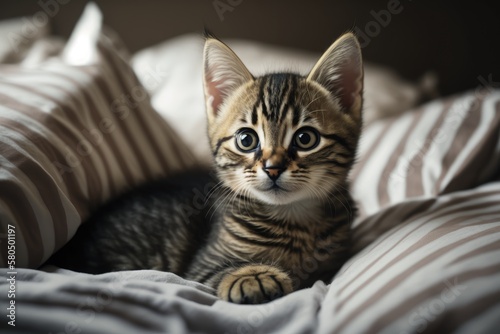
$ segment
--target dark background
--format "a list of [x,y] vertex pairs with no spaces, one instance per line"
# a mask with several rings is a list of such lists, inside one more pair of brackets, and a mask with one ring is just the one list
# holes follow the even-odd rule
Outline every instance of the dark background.
[[[441,93],[445,95],[476,87],[482,84],[478,77],[500,81],[499,67],[500,55],[500,12],[494,2],[470,2],[466,5],[459,5],[460,2],[438,1],[400,0],[399,14],[392,14],[389,23],[384,26],[377,22],[372,13],[387,9],[389,3],[395,0],[349,1],[319,0],[315,1],[255,0],[178,0],[174,1],[154,0],[137,1],[127,0],[97,0],[96,2],[104,13],[104,23],[116,30],[132,52],[174,36],[189,32],[201,32],[205,24],[220,38],[230,37],[252,39],[270,43],[321,52],[344,31],[351,29],[365,33],[372,28],[369,44],[362,40],[364,59],[392,67],[407,79],[415,80],[428,70],[434,70],[439,76]],[[52,25],[54,33],[65,37],[69,35],[86,2],[82,0],[60,0],[68,3],[58,5],[57,13],[53,17]],[[33,14],[43,9],[39,2],[47,4],[57,0],[21,1],[2,1],[0,5],[0,19]],[[221,16],[216,9],[217,4],[220,8]]]

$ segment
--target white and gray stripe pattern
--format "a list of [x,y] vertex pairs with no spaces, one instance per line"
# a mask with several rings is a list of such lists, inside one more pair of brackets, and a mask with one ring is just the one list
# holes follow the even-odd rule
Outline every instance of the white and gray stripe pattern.
[[498,171],[500,134],[500,91],[481,91],[481,93],[470,93],[430,103],[413,112],[391,120],[383,121],[366,129],[360,144],[360,160],[351,173],[353,195],[360,207],[360,216],[354,224],[354,239],[357,243],[356,248],[361,249],[380,235],[408,217],[429,207],[437,196],[460,190],[470,189],[492,179]]
[[[16,226],[16,266],[36,267],[70,239],[81,222],[98,206],[111,197],[133,186],[195,164],[193,156],[168,125],[150,106],[149,97],[138,81],[131,68],[112,47],[107,39],[102,38],[95,51],[99,58],[98,63],[81,66],[72,66],[59,59],[53,59],[28,70],[23,68],[4,65],[0,67],[0,213],[0,233],[6,234],[8,224]],[[0,266],[6,266],[6,253],[2,252]]]

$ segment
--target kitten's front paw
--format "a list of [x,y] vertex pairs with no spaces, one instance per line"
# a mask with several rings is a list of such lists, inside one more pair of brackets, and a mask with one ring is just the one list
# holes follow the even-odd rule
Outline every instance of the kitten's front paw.
[[268,302],[283,296],[293,291],[292,280],[288,275],[277,268],[266,265],[249,265],[238,269],[225,275],[218,287],[218,296],[222,299],[231,302],[241,304],[256,304]]

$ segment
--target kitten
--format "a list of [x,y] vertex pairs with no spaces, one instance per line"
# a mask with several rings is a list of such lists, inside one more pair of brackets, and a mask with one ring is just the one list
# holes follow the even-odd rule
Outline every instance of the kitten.
[[356,211],[348,189],[347,177],[355,158],[362,122],[362,99],[363,73],[360,47],[354,35],[347,33],[338,39],[324,54],[306,77],[291,73],[274,73],[255,78],[228,46],[211,36],[207,36],[204,49],[204,82],[209,138],[213,154],[216,174],[205,171],[189,171],[138,189],[110,203],[80,228],[75,237],[51,261],[63,267],[93,273],[121,270],[154,269],[168,271],[213,287],[221,299],[236,303],[263,303],[311,285],[317,280],[331,280],[349,254],[350,224]]

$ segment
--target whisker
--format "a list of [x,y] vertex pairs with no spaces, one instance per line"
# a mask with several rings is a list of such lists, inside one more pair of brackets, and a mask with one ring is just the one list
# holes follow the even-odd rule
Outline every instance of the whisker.
[[224,181],[220,181],[208,192],[207,197],[205,202],[205,206],[206,205],[210,198],[224,185],[223,182]]

